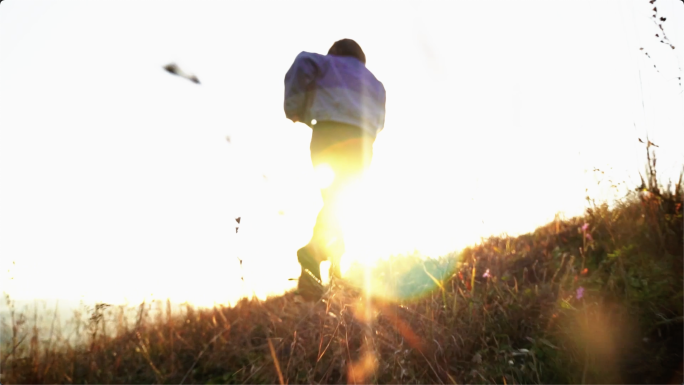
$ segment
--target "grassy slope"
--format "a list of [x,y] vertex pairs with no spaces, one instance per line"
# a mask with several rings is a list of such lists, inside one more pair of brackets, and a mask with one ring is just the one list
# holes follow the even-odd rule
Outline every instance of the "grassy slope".
[[318,304],[301,303],[293,292],[263,301],[245,299],[232,308],[197,309],[187,306],[183,312],[160,311],[153,316],[151,304],[140,304],[136,323],[125,323],[122,308],[89,309],[90,318],[77,325],[76,341],[55,331],[33,329],[33,319],[17,314],[4,321],[3,331],[10,341],[2,347],[2,383],[266,383],[336,382],[459,383],[643,383],[682,382],[682,290],[682,185],[666,193],[650,179],[638,193],[633,193],[610,211],[606,205],[590,208],[584,217],[556,221],[520,237],[494,237],[454,255],[426,261],[414,256],[399,256],[380,263],[373,274],[374,292],[384,294],[384,299],[367,299],[353,282],[335,282]]

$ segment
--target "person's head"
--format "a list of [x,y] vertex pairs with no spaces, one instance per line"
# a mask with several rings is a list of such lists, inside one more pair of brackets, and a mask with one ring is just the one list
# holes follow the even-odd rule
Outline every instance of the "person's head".
[[342,56],[347,56],[354,57],[361,61],[365,66],[366,60],[365,54],[357,42],[353,40],[349,39],[341,39],[343,40],[336,41],[331,47],[328,52],[329,55]]

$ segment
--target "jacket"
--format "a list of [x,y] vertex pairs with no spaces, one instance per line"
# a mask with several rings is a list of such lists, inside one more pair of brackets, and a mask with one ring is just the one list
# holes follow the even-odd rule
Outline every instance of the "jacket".
[[312,121],[334,121],[353,125],[362,128],[374,137],[384,128],[386,94],[383,84],[368,70],[362,62],[353,57],[327,55],[305,52],[301,52],[285,75],[285,87],[284,110],[287,118],[292,119],[296,116],[303,122],[313,128]]

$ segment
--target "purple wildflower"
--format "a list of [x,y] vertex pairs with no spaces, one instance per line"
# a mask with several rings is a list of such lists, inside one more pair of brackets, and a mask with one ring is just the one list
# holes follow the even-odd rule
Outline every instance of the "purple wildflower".
[[583,297],[584,289],[581,285],[578,289],[577,287],[576,297],[578,300],[582,298]]
[[490,274],[490,270],[488,268],[483,275],[482,277],[485,278],[487,278],[491,276]]
[[584,223],[584,224],[581,228],[582,231],[585,232],[586,232],[589,226],[589,224],[588,223]]

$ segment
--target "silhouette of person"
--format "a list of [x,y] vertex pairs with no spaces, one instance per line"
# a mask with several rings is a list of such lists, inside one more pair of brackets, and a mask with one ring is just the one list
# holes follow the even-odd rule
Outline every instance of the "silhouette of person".
[[371,162],[374,142],[377,134],[384,128],[386,95],[384,87],[366,67],[366,57],[360,46],[352,39],[342,39],[333,44],[326,55],[304,52],[299,53],[285,77],[284,109],[286,117],[295,122],[301,121],[313,129],[310,147],[312,164],[316,168],[325,164],[334,172],[334,178],[330,186],[320,189],[324,205],[318,214],[311,239],[308,244],[298,250],[297,257],[302,269],[297,288],[304,298],[319,299],[321,292],[320,262],[327,260],[331,261],[331,275],[340,278],[339,260],[345,250],[338,214],[344,188],[360,177]]

